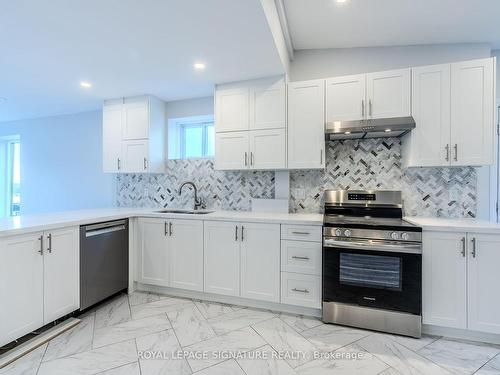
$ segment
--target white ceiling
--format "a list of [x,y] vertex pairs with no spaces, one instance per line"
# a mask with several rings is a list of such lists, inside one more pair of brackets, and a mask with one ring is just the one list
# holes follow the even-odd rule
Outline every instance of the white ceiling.
[[[167,101],[212,95],[212,84],[284,73],[260,0],[48,0],[0,0],[0,97],[6,97],[6,101],[0,101],[0,121],[72,113],[100,108],[103,99],[130,95],[153,94]],[[205,62],[207,67],[204,72],[193,71],[193,62]],[[78,85],[81,80],[93,82],[93,88],[87,91]]]
[[284,0],[289,27],[294,48],[301,49],[343,48],[450,43],[489,43],[495,48],[500,48],[500,0],[350,0],[340,5],[334,0]]

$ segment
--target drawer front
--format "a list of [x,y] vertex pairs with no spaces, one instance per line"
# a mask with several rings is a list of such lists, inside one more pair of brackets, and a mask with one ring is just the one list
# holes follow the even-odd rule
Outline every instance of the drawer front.
[[298,274],[285,272],[281,272],[281,303],[286,304],[314,308],[321,308],[321,279],[319,276]]
[[281,242],[281,271],[314,275],[321,276],[322,252],[322,244],[318,242],[295,241],[283,240]]
[[322,242],[322,226],[315,226],[293,225],[281,225],[281,240],[292,240],[307,241]]

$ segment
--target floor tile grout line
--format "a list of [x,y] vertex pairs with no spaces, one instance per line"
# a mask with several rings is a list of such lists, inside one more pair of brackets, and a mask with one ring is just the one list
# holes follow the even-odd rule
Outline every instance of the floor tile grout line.
[[[165,315],[170,324],[172,328],[172,331],[177,341],[178,347],[178,348],[183,349],[182,345],[181,344],[177,334],[167,313],[165,311]],[[182,359],[185,361],[189,368],[191,372],[192,374],[193,372],[193,370],[189,362],[185,359]]]
[[46,354],[46,353],[48,349],[49,343],[50,345],[50,339],[46,344],[46,346],[43,354],[38,365],[36,370],[35,375],[37,375],[43,362],[43,359]]
[[139,369],[139,371],[140,375],[142,375],[142,371],[139,358],[139,351],[137,341],[135,338],[134,341],[136,349],[137,357],[137,361]]
[[135,360],[128,363],[122,364],[121,365],[112,367],[96,373],[88,374],[91,375],[97,375],[102,374],[108,371],[114,370],[122,367],[127,366],[134,363],[138,362],[138,360]]
[[213,337],[217,337],[217,335],[215,331],[208,321],[208,319],[204,317],[203,313],[201,311],[195,302],[193,301],[194,308],[197,310],[210,329],[213,334],[216,335]]

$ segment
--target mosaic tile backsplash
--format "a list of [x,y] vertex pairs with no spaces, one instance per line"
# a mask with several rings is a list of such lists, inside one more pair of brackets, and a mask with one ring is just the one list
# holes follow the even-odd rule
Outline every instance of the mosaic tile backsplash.
[[404,212],[406,216],[476,217],[476,189],[477,179],[476,170],[471,167],[437,168],[412,168],[403,170],[401,166],[401,142],[399,138],[377,138],[379,139],[351,140],[328,142],[326,152],[326,170],[294,171],[290,173],[290,212],[321,212],[323,189],[385,189],[402,191]]
[[[410,216],[476,217],[476,188],[477,178],[476,171],[473,167],[439,168],[414,168],[403,170],[401,166],[401,144],[399,138],[383,138],[377,139],[336,141],[327,143],[325,170],[290,171],[290,212],[322,212],[322,194],[324,189],[385,189],[402,190],[405,215]],[[167,167],[170,173],[160,174],[125,174],[117,176],[117,206],[138,207],[180,207],[193,208],[193,193],[188,187],[179,197],[178,190],[183,181],[192,180],[200,190],[199,194],[206,202],[208,208],[226,210],[251,210],[251,198],[274,198],[274,172],[254,172],[246,171],[224,172],[214,170],[213,159],[195,159],[193,160],[168,160]]]

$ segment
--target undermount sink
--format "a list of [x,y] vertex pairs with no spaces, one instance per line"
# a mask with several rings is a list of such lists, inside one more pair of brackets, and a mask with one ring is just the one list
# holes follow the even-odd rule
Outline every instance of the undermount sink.
[[205,210],[192,210],[174,209],[166,209],[157,211],[155,212],[159,213],[168,213],[187,214],[208,214],[213,212],[215,211]]

